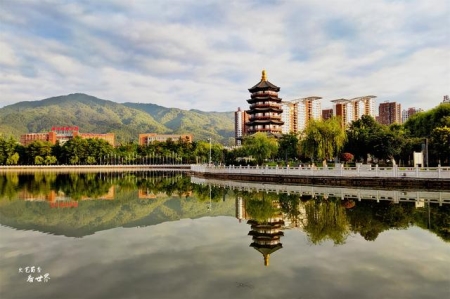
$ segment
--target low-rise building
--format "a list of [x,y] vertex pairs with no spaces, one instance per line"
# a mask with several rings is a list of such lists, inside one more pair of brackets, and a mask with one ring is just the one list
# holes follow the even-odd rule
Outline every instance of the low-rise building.
[[150,133],[146,133],[144,134],[139,134],[139,145],[147,145],[155,141],[161,142],[165,142],[169,139],[170,139],[175,142],[179,141],[180,139],[185,142],[192,143],[193,139],[193,135],[191,134],[166,134]]
[[79,133],[79,126],[58,126],[56,127],[52,127],[52,131],[45,133],[32,133],[22,134],[20,137],[20,143],[24,146],[26,146],[37,140],[50,142],[52,144],[56,144],[57,140],[61,144],[63,144],[74,137],[78,136],[84,139],[92,139],[96,138],[105,140],[113,146],[115,145],[115,133],[104,133],[106,134],[98,133]]

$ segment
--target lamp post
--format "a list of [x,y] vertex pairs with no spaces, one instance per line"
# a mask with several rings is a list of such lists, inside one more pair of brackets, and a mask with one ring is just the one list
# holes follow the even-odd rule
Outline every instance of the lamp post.
[[208,166],[211,166],[211,138],[209,138],[209,162]]

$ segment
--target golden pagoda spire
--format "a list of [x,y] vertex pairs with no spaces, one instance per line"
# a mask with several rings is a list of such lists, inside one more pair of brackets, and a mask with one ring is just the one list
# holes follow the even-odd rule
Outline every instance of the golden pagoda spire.
[[263,69],[262,72],[262,76],[261,81],[267,81],[267,77],[266,70]]
[[264,264],[265,266],[269,266],[269,262],[270,254],[265,254],[264,257]]

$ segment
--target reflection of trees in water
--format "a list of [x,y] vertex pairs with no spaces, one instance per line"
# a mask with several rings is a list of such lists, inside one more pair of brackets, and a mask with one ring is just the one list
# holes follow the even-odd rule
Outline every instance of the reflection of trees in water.
[[322,198],[316,198],[305,203],[306,221],[304,229],[310,240],[313,244],[319,244],[327,240],[332,240],[336,245],[340,244],[344,244],[349,232],[349,224],[345,209],[337,198],[329,198],[326,200]]
[[19,192],[26,192],[31,195],[48,195],[53,191],[57,193],[62,193],[67,197],[76,200],[83,198],[98,198],[108,193],[112,185],[119,186],[121,190],[128,191],[134,191],[139,188],[145,188],[157,193],[163,192],[170,196],[173,194],[186,194],[193,189],[189,178],[180,174],[167,176],[158,174],[147,178],[146,173],[137,174],[129,173],[70,173],[66,174],[44,173],[26,174],[8,173],[4,175],[0,175],[0,198],[5,198],[13,199],[19,196]]
[[99,174],[93,173],[86,173],[78,174],[73,173],[69,174],[63,175],[58,175],[54,185],[54,190],[63,192],[66,196],[74,200],[78,200],[84,197],[94,198],[98,198],[105,194],[107,194],[112,185],[113,184],[109,181],[101,179]]
[[223,200],[224,196],[227,194],[228,190],[223,188],[216,187],[205,184],[206,185],[200,185],[192,184],[192,190],[199,201],[209,201],[211,198],[211,201],[216,202]]
[[163,173],[159,172],[137,173],[90,173],[84,174],[74,173],[66,174],[44,173],[27,174],[9,173],[0,175],[0,199],[16,199],[23,190],[32,195],[47,195],[52,191],[64,193],[67,198],[77,199],[86,198],[99,198],[108,193],[111,186],[119,186],[118,190],[127,191],[131,200],[136,197],[135,189],[144,189],[154,194],[162,193],[182,198],[191,196],[202,202],[209,201],[218,202],[224,199],[227,194],[234,193],[237,197],[241,197],[246,203],[246,212],[255,220],[264,222],[271,214],[279,211],[283,212],[283,219],[292,227],[303,227],[312,244],[319,244],[326,240],[331,240],[336,244],[342,244],[350,232],[359,234],[367,240],[372,241],[376,239],[381,232],[391,229],[404,229],[413,224],[436,233],[441,238],[446,241],[450,241],[450,205],[445,204],[441,206],[426,204],[424,208],[416,208],[414,203],[365,200],[357,201],[308,196],[301,196],[297,194],[277,194],[265,191],[251,192],[226,189],[207,185],[201,185],[191,184],[190,177],[179,173]]
[[5,197],[9,199],[16,197],[19,190],[18,191],[19,181],[18,174],[16,173],[7,173],[4,175],[0,175],[0,199]]
[[413,223],[413,216],[416,211],[414,203],[403,203],[395,204],[391,202],[362,201],[357,203],[354,209],[346,211],[351,225],[351,230],[355,233],[359,233],[365,240],[372,241],[376,239],[381,232],[391,229],[405,229]]
[[276,204],[277,200],[277,195],[272,193],[258,192],[254,192],[250,196],[246,198],[246,209],[248,214],[250,218],[257,221],[261,223],[265,223],[280,211]]
[[424,229],[427,229],[433,232],[443,240],[450,243],[450,205],[446,205],[440,206],[427,204],[424,208],[416,209],[413,215],[414,220],[414,224]]
[[333,241],[336,245],[345,243],[347,236],[351,233],[359,234],[366,240],[374,242],[381,232],[392,229],[405,229],[412,225],[416,225],[434,232],[445,241],[450,241],[450,205],[441,206],[426,204],[424,208],[416,207],[415,202],[401,202],[365,200],[357,201],[332,197],[326,198],[322,196],[301,196],[297,194],[283,194],[267,193],[263,191],[256,192],[234,191],[237,197],[244,199],[246,203],[245,210],[247,217],[263,221],[275,210],[270,201],[279,203],[280,210],[288,227],[301,227],[306,233],[311,243],[319,244],[327,240]]

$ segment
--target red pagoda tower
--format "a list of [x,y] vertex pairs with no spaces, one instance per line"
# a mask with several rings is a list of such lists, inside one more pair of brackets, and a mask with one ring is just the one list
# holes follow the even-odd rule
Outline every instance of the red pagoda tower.
[[278,92],[280,91],[280,87],[278,87],[267,80],[266,71],[262,70],[262,77],[260,82],[248,90],[251,94],[251,98],[246,101],[250,104],[249,110],[245,112],[249,115],[249,119],[245,124],[248,134],[253,134],[259,132],[263,132],[277,136],[277,135],[281,135],[282,130],[281,126],[285,123],[281,119],[281,114],[283,111],[281,108],[281,103],[282,99],[278,97]]

